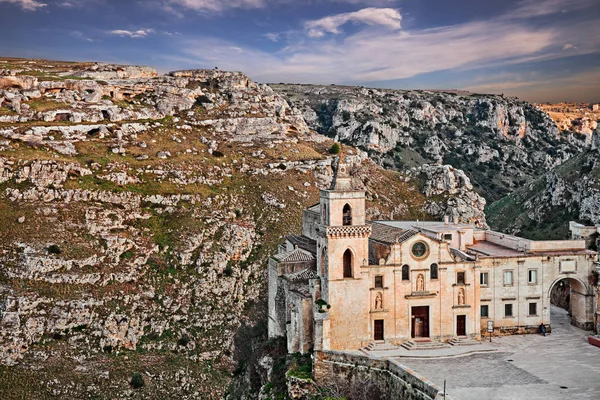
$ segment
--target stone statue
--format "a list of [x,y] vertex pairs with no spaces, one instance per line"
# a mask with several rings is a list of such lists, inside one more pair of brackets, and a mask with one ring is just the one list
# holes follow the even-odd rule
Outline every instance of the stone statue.
[[382,309],[382,295],[381,293],[377,293],[375,301],[375,309]]
[[465,303],[465,298],[464,289],[460,289],[458,295],[458,305],[464,305]]
[[417,278],[416,290],[421,292],[425,290],[424,287],[424,279],[422,274],[419,274]]

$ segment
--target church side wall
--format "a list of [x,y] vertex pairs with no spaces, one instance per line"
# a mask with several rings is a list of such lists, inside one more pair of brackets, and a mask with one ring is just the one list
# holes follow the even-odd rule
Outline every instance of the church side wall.
[[276,303],[276,296],[278,288],[278,264],[274,259],[269,259],[268,266],[268,334],[270,338],[276,337],[285,335],[281,328],[281,321],[278,319]]
[[[593,324],[593,295],[587,286],[588,276],[593,266],[593,255],[562,255],[560,256],[483,258],[478,261],[480,268],[480,273],[488,273],[488,285],[481,286],[481,305],[488,305],[489,317],[481,317],[481,328],[482,334],[486,333],[488,320],[493,320],[497,334],[530,333],[537,332],[540,324],[551,325],[550,315],[551,291],[553,286],[561,279],[569,278],[573,289],[571,297],[571,305],[574,325],[589,330]],[[504,273],[512,270],[513,278],[513,284],[505,284]],[[537,278],[535,282],[530,282],[530,271],[536,271]],[[530,304],[536,304],[536,314],[530,314]],[[507,305],[512,305],[512,315],[507,315]],[[564,265],[573,266],[573,270],[566,271]]]

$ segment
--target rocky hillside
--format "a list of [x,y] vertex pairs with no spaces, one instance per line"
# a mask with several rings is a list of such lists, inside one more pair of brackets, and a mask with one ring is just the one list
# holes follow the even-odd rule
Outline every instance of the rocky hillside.
[[381,165],[402,170],[428,163],[446,163],[465,171],[472,181],[477,191],[489,201],[493,201],[530,182],[535,178],[590,146],[586,136],[575,132],[562,133],[547,115],[532,105],[513,98],[493,95],[480,95],[464,92],[451,92],[384,90],[359,87],[298,85],[278,84],[270,86],[284,94],[290,103],[302,112],[310,128],[330,137],[363,149]]
[[[232,376],[243,376],[252,347],[265,333],[265,260],[285,234],[300,231],[301,210],[318,201],[318,188],[329,185],[334,157],[328,153],[334,141],[311,131],[300,113],[269,87],[251,82],[244,74],[214,70],[182,71],[160,76],[150,68],[96,64],[6,59],[0,61],[0,314],[0,397],[4,399],[31,398],[223,398]],[[446,213],[458,213],[463,221],[485,223],[484,200],[474,193],[466,175],[448,166],[423,167],[408,174],[383,170],[355,148],[342,146],[347,158],[355,164],[355,178],[368,192],[368,217],[375,219],[439,219]]]
[[600,225],[600,129],[596,129],[593,136],[591,148],[550,171],[538,179],[531,183],[489,206],[488,211],[488,221],[492,227],[510,233],[517,233],[533,239],[549,238],[562,239],[569,237],[568,225],[571,220],[589,225]]

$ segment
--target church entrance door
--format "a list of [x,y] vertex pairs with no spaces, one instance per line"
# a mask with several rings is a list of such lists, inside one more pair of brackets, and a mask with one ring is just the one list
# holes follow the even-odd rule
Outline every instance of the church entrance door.
[[456,324],[457,330],[456,332],[457,336],[466,336],[466,316],[464,315],[457,315]]
[[379,341],[384,340],[384,320],[375,320],[374,323],[374,340]]
[[411,335],[414,339],[415,338],[429,337],[429,306],[411,307],[412,318]]

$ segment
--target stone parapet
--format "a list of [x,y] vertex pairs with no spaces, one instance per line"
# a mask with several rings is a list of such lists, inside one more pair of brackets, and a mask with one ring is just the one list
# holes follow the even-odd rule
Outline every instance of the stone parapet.
[[[342,384],[350,388],[360,382],[373,382],[386,398],[398,400],[435,400],[444,398],[443,390],[431,382],[394,360],[380,359],[374,359],[364,356],[342,352],[328,351],[318,351],[314,353],[313,375],[318,385],[324,385],[330,382]],[[450,396],[446,395],[446,400],[451,400]]]

